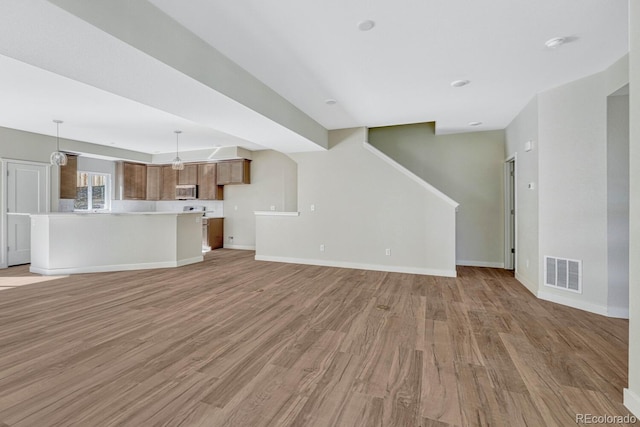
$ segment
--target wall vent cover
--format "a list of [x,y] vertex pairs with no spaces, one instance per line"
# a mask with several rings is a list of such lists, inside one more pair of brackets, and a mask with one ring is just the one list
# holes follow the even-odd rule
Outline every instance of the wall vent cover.
[[582,261],[578,260],[573,260],[546,256],[544,257],[545,265],[545,285],[578,293],[582,293]]

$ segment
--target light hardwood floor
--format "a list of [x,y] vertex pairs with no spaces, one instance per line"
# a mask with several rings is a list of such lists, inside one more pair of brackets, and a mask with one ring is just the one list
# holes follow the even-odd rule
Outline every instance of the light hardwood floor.
[[[628,322],[591,314],[536,299],[505,270],[458,267],[458,279],[253,261],[253,251],[214,250],[203,263],[172,269],[80,275],[0,291],[0,426],[294,426],[574,426],[576,413],[624,415],[629,413],[621,404],[627,373]],[[30,275],[24,265],[0,271],[1,277]]]

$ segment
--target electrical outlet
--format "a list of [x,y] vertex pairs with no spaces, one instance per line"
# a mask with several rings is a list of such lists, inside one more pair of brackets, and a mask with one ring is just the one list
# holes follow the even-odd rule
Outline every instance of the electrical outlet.
[[326,245],[322,244],[320,246],[320,252],[324,252],[325,250],[325,246]]
[[313,211],[311,212],[315,211],[315,204],[311,204],[310,209],[310,211]]
[[270,208],[271,211],[275,211],[276,210],[276,206],[275,205],[271,205]]
[[232,244],[234,237],[233,236],[229,236],[228,238],[229,242],[231,242]]
[[238,210],[238,206],[236,204],[234,207],[235,212],[236,211]]
[[390,248],[386,248],[385,253],[386,256],[390,256],[391,254],[391,250]]

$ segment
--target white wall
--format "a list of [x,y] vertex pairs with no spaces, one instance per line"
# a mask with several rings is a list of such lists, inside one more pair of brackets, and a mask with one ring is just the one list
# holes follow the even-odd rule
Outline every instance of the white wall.
[[251,185],[226,185],[224,189],[224,246],[228,248],[247,249],[255,249],[255,211],[270,211],[272,208],[277,211],[296,211],[298,198],[297,191],[297,164],[289,157],[281,153],[271,150],[265,150],[252,152],[251,173]]
[[607,95],[606,73],[599,73],[542,93],[538,95],[539,117],[539,234],[540,256],[539,277],[544,277],[544,264],[541,259],[546,255],[582,261],[582,295],[540,285],[539,294],[541,298],[563,303],[601,314],[607,314],[608,285],[607,258]]
[[[298,202],[300,217],[256,216],[256,259],[396,271],[455,276],[455,202],[445,199],[439,194],[426,190],[422,183],[413,180],[395,166],[385,161],[365,147],[366,129],[361,128],[330,131],[330,150],[326,152],[296,154],[291,156],[298,163]],[[387,248],[391,250],[391,256],[384,255]],[[324,251],[320,251],[320,245],[324,245]]]
[[[625,185],[629,180],[625,171],[627,154],[624,132],[627,125],[624,97],[608,100],[608,96],[618,91],[629,82],[628,61],[626,55],[604,71],[538,94],[521,112],[507,128],[506,156],[516,155],[517,179],[517,278],[529,289],[541,298],[609,316],[626,317],[628,300],[626,295],[624,271],[626,246],[624,210]],[[583,261],[582,295],[544,285],[544,263],[542,258],[546,255]],[[533,141],[534,149],[525,153],[524,145],[527,140]],[[527,188],[529,183],[534,183],[534,191]]]
[[[528,288],[533,294],[537,296],[539,279],[538,214],[538,151],[539,140],[538,133],[538,102],[535,96],[509,125],[506,130],[505,159],[516,157],[516,214],[517,218],[516,243],[516,278]],[[525,151],[525,144],[528,140],[532,142],[532,147],[531,151]],[[528,183],[534,183],[534,189],[528,189]]]
[[[38,162],[49,164],[50,153],[56,150],[56,143],[55,138],[43,135],[6,128],[0,126],[0,158],[18,160]],[[50,179],[51,187],[51,210],[57,210],[59,198],[59,167],[52,167]],[[0,189],[0,197],[4,200],[6,188],[3,180]]]
[[[50,154],[56,149],[56,141],[54,137],[8,128],[0,127],[0,158],[48,163]],[[151,155],[123,149],[98,145],[85,142],[60,138],[60,149],[64,151],[125,159],[135,161],[147,162],[151,161]],[[59,204],[59,171],[58,167],[51,167],[51,211],[57,211]],[[80,167],[96,166],[103,168],[111,162],[79,157]],[[0,190],[0,197],[4,191],[4,186]]]
[[[102,159],[91,158],[84,156],[79,156],[77,160],[77,170],[85,172],[92,172],[109,174],[113,177],[115,174],[115,163],[116,162]],[[115,192],[112,187],[112,198]]]
[[607,103],[607,226],[608,242],[607,246],[608,290],[607,304],[609,313],[623,317],[628,317],[629,303],[629,95],[624,95],[608,96]]
[[630,252],[630,259],[635,261],[630,263],[630,293],[629,352],[629,365],[628,386],[624,394],[624,403],[636,416],[640,417],[640,338],[640,285],[640,263],[637,262],[640,258],[640,120],[636,120],[640,115],[640,3],[636,1],[630,1],[630,53],[629,57],[630,111],[630,116],[636,119],[630,121]]
[[456,260],[458,265],[472,265],[494,267],[504,267],[504,234],[503,179],[502,166],[504,159],[504,131],[473,132],[449,135],[435,135],[433,122],[416,124],[375,128],[369,129],[369,142],[402,165],[459,203],[456,225]]

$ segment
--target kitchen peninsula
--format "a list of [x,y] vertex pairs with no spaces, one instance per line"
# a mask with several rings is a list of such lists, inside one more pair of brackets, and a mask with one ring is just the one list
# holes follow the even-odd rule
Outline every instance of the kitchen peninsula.
[[202,212],[133,212],[131,213],[52,213],[31,215],[31,272],[44,275],[54,275],[175,267],[199,262],[203,260],[202,249]]

